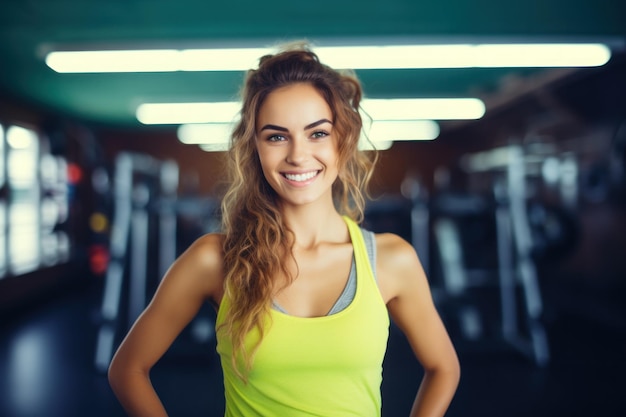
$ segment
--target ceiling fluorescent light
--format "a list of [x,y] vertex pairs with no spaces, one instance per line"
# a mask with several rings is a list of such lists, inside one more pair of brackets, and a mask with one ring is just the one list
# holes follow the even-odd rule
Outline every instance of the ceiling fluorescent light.
[[362,105],[363,110],[374,120],[455,120],[479,119],[485,114],[485,105],[481,100],[474,98],[435,98],[433,99],[367,99],[363,100]]
[[205,124],[182,124],[177,130],[177,134],[179,141],[185,144],[219,145],[228,145],[234,126],[232,123],[209,123]]
[[[606,45],[597,43],[559,44],[540,44],[465,44],[349,46],[321,46],[313,48],[322,61],[334,68],[368,69],[503,67],[577,67],[600,66],[609,61],[612,52]],[[196,71],[244,71],[254,67],[261,56],[275,51],[271,48],[216,48],[212,49],[193,49],[66,51],[52,51],[45,58],[47,66],[60,73]]]
[[362,151],[370,151],[374,150],[381,151],[390,149],[393,145],[393,141],[379,141],[373,142],[370,140],[368,140],[362,134],[358,143],[358,149]]
[[[481,100],[474,98],[456,98],[444,99],[436,98],[434,99],[363,99],[361,106],[365,113],[363,118],[375,120],[456,120],[479,119],[485,114],[485,105]],[[136,117],[142,124],[179,124],[202,123],[232,123],[236,118],[241,106],[240,102],[213,102],[211,103],[144,103],[137,108]]]
[[228,49],[190,49],[180,51],[180,69],[184,71],[214,71],[247,70],[257,66],[259,58],[274,51],[270,48],[230,48]]
[[369,69],[395,69],[418,68],[454,68],[468,66],[472,56],[472,45],[392,45],[382,46],[360,46],[346,47],[342,46],[332,47],[319,47],[314,49],[321,61],[334,68]]
[[146,103],[139,105],[136,111],[136,116],[139,121],[144,124],[174,124],[197,123],[230,123],[235,119],[242,105],[237,102],[208,102],[206,103]]
[[604,65],[611,57],[611,50],[603,44],[454,44],[442,45],[409,45],[330,47],[314,48],[322,61],[335,68],[367,69],[449,68],[527,67],[584,67]]
[[367,135],[371,141],[375,143],[389,141],[402,141],[425,140],[432,140],[437,138],[440,131],[439,126],[436,122],[428,120],[397,120],[393,121],[385,120],[374,120],[369,128]]
[[169,49],[123,50],[64,51],[54,51],[47,54],[45,58],[46,64],[55,71],[61,73],[98,73],[121,72],[164,72],[187,71],[240,71],[249,69],[256,66],[260,57],[273,52],[272,48],[229,48],[225,49],[187,49],[183,50]]
[[209,152],[223,152],[228,151],[229,147],[229,143],[221,143],[219,144],[201,144],[197,145],[204,151]]
[[492,67],[586,67],[601,66],[607,63],[611,56],[611,51],[607,46],[600,44],[515,44],[507,45],[492,44],[475,46],[475,54],[476,66],[485,68]]
[[55,71],[61,73],[90,73],[113,72],[171,72],[180,70],[179,65],[179,51],[170,49],[166,50],[158,50],[112,50],[90,51],[59,51],[49,53],[45,59],[46,64]]

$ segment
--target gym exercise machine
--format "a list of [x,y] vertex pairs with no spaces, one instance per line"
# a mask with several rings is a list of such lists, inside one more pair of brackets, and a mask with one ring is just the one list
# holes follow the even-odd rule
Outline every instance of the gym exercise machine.
[[[543,307],[536,266],[533,259],[533,238],[527,211],[526,166],[523,148],[518,144],[466,156],[463,164],[468,175],[489,172],[493,195],[489,198],[469,195],[455,203],[448,201],[447,205],[466,213],[488,212],[494,216],[496,239],[497,279],[496,283],[499,294],[501,335],[506,342],[532,359],[539,366],[545,366],[550,359],[548,342],[542,322]],[[465,264],[459,229],[455,222],[455,214],[443,210],[433,222],[433,232],[440,255],[443,289],[447,297],[452,299],[462,297],[469,288],[489,285],[489,281],[484,275],[470,276]],[[475,339],[482,335],[479,311],[467,298],[457,310],[461,327],[465,336]],[[518,305],[518,291],[522,291],[522,304]],[[520,324],[520,313],[524,322]]]
[[[179,245],[178,242],[185,231],[180,225],[180,218],[203,220],[215,218],[215,203],[212,199],[195,196],[187,197],[178,195],[179,181],[179,166],[173,161],[162,161],[143,154],[125,152],[119,154],[115,160],[113,192],[114,202],[109,248],[110,258],[105,276],[104,289],[100,312],[101,322],[96,341],[95,366],[98,371],[105,372],[111,360],[118,335],[128,330],[147,305],[148,298],[154,291],[160,280],[179,254],[179,246],[185,246],[204,232],[209,232],[210,225],[203,223],[190,233],[194,236],[185,236],[185,242]],[[213,325],[208,318],[199,315],[191,325],[191,333],[197,342],[203,342],[212,337]]]
[[[105,372],[112,358],[116,334],[126,311],[127,328],[133,323],[146,305],[146,289],[148,285],[148,267],[147,263],[150,222],[149,203],[158,195],[164,200],[159,215],[159,232],[158,245],[159,273],[164,273],[167,267],[174,261],[176,254],[175,241],[176,229],[175,214],[171,208],[178,187],[178,166],[170,161],[161,162],[149,156],[132,153],[120,153],[115,160],[114,187],[114,213],[110,238],[110,258],[105,277],[103,297],[100,311],[102,322],[97,336],[95,360],[95,366],[100,371]],[[126,309],[122,309],[124,277],[128,277],[128,301]]]

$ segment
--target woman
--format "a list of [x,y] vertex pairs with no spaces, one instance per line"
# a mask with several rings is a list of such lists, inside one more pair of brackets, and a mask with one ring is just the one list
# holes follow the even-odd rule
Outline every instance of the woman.
[[113,390],[131,416],[163,416],[167,415],[149,380],[148,372],[207,300],[218,312],[216,323],[217,347],[223,368],[227,416],[375,416],[381,413],[382,362],[388,338],[389,315],[405,334],[425,373],[410,416],[443,416],[460,380],[457,356],[432,300],[427,281],[413,247],[396,235],[368,233],[356,224],[363,218],[365,189],[374,163],[357,149],[362,124],[358,109],[362,93],[357,79],[320,64],[316,55],[302,46],[261,58],[259,68],[248,73],[243,92],[242,116],[233,134],[229,160],[230,168],[229,188],[222,202],[223,234],[207,234],[192,244],[170,268],[151,302],[121,344],[111,363],[109,377]]

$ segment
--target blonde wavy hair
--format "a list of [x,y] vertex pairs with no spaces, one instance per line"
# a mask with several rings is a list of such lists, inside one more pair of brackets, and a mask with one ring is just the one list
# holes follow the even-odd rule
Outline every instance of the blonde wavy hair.
[[[243,100],[239,121],[232,134],[227,164],[228,186],[221,205],[222,226],[225,237],[223,245],[225,278],[225,294],[232,302],[219,331],[226,331],[232,341],[234,369],[245,379],[244,373],[237,364],[237,358],[242,358],[246,373],[251,368],[254,355],[262,340],[265,331],[264,320],[268,317],[274,288],[274,279],[280,271],[293,280],[285,266],[287,258],[292,256],[292,233],[286,226],[278,204],[278,197],[263,175],[256,147],[256,119],[260,108],[269,94],[278,88],[297,83],[311,84],[325,99],[333,114],[333,134],[338,136],[339,174],[333,186],[333,195],[337,210],[358,222],[362,221],[364,215],[365,197],[377,154],[359,151],[358,146],[362,125],[359,109],[362,93],[361,85],[352,72],[341,72],[324,65],[305,43],[285,45],[278,53],[261,57],[258,69],[248,71],[241,94]],[[250,352],[246,350],[244,344],[246,336],[252,329],[257,329],[260,337]]]

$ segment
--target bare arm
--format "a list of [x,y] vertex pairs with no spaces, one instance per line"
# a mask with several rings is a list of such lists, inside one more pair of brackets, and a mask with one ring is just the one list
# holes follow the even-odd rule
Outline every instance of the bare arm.
[[411,411],[411,417],[443,416],[452,400],[460,379],[460,367],[455,350],[433,302],[428,282],[420,262],[412,246],[397,236],[390,234],[384,234],[377,237],[379,255],[377,264],[380,287],[392,319],[405,335],[416,357],[424,369],[425,373]]
[[222,292],[221,247],[219,235],[207,235],[197,240],[171,267],[160,284],[151,302],[134,324],[116,352],[109,368],[108,377],[113,391],[128,414],[133,417],[163,417],[167,414],[150,381],[149,373],[154,364],[160,359],[187,324],[192,320],[207,299],[218,305]]

